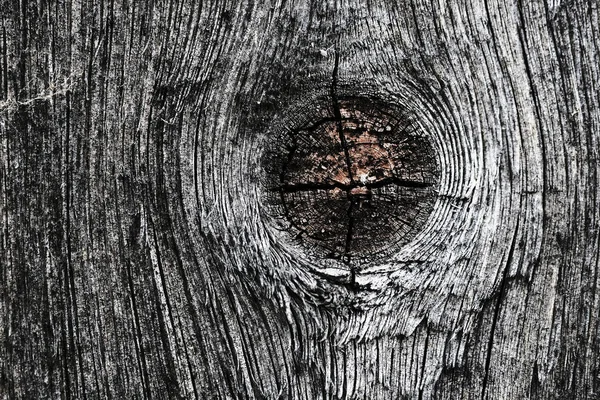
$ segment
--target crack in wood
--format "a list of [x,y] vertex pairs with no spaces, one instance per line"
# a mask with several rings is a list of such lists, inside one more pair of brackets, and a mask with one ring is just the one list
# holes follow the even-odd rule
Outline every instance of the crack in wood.
[[432,182],[426,182],[407,180],[394,177],[390,177],[374,182],[370,182],[364,183],[360,182],[356,182],[350,185],[335,181],[327,182],[307,182],[291,184],[283,184],[275,188],[276,190],[280,190],[286,193],[301,191],[320,190],[327,190],[340,189],[350,193],[353,189],[362,188],[370,189],[381,188],[388,185],[395,185],[400,187],[413,188],[427,188],[436,185]]
[[357,274],[356,268],[360,268],[398,250],[412,239],[425,224],[437,198],[439,175],[436,156],[427,134],[410,110],[371,96],[353,96],[348,82],[340,82],[340,53],[332,52],[335,57],[329,80],[322,97],[316,98],[316,107],[300,105],[295,111],[309,112],[289,118],[290,125],[280,125],[283,132],[272,140],[263,162],[266,173],[264,185],[275,215],[287,221],[281,228],[289,232],[292,241],[305,247],[308,253],[320,258],[334,260],[344,265],[340,267],[349,272],[344,284]]
[[[290,134],[291,143],[286,146],[287,154],[283,157],[278,183],[270,187],[270,191],[278,192],[283,207],[284,215],[300,233],[295,238],[303,241],[309,238],[325,243],[325,247],[333,251],[333,258],[339,258],[351,271],[351,276],[355,276],[353,257],[376,247],[390,231],[405,236],[419,226],[414,220],[422,207],[420,203],[424,201],[429,204],[436,195],[437,169],[430,146],[423,137],[411,133],[405,129],[404,120],[376,110],[373,105],[357,99],[346,98],[340,99],[333,89],[337,84],[334,78],[331,92],[336,118],[321,118],[300,128],[292,130]],[[403,126],[399,131],[394,127],[396,122]]]

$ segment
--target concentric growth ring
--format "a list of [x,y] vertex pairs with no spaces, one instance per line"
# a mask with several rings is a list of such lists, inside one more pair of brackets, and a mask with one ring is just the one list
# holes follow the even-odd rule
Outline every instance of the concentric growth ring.
[[271,189],[278,192],[284,215],[289,221],[294,235],[306,245],[323,249],[326,257],[342,259],[346,262],[377,253],[391,245],[397,248],[407,243],[420,231],[433,207],[439,174],[436,158],[431,144],[408,116],[386,109],[364,99],[340,99],[338,117],[324,118],[293,130],[289,133],[288,144],[281,158],[278,183]]

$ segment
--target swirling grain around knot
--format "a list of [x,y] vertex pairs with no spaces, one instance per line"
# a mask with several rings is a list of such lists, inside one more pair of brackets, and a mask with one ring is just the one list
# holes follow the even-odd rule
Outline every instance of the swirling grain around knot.
[[[273,279],[273,287],[281,284],[315,299],[320,304],[376,303],[382,300],[396,278],[411,274],[413,283],[425,278],[419,271],[433,273],[440,270],[444,249],[470,218],[466,205],[476,161],[470,158],[472,146],[442,100],[429,88],[407,78],[400,87],[389,89],[351,80],[340,83],[337,103],[333,101],[325,84],[302,85],[285,107],[257,107],[247,121],[244,133],[235,139],[236,146],[228,145],[218,161],[229,166],[235,174],[227,173],[216,181],[212,190],[223,188],[228,192],[219,194],[227,230],[217,236],[227,244],[219,247],[233,268],[246,274],[252,269],[261,280]],[[370,226],[369,217],[377,218],[377,196],[384,198],[391,196],[392,209],[380,208],[379,218],[397,217],[399,222],[389,223],[376,220]],[[362,216],[367,196],[376,211]],[[382,159],[394,161],[397,169],[380,166]],[[335,106],[341,111],[342,121],[337,121]],[[327,202],[339,196],[340,204]],[[359,145],[374,150],[357,150]],[[228,171],[219,167],[214,171]]]

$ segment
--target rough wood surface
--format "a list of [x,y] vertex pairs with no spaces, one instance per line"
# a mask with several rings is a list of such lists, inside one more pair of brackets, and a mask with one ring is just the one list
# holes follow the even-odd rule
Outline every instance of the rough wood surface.
[[[328,399],[597,399],[600,395],[599,269],[600,23],[598,1],[404,0],[358,1],[28,0],[0,0],[0,399],[75,398]],[[291,130],[330,110],[333,98],[366,98],[404,110],[432,144],[440,173],[433,210],[411,241],[399,247],[382,247],[383,256],[364,257],[356,269],[311,249],[290,235],[289,221],[273,210],[269,157]]]

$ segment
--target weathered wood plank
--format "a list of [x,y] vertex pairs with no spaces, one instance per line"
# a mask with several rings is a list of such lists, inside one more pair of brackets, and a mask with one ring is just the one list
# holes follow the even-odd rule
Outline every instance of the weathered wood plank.
[[[597,2],[441,1],[430,0],[290,2],[159,0],[149,1],[1,0],[0,51],[0,398],[159,398],[418,399],[597,398],[600,392],[598,143],[600,139],[598,6]],[[409,122],[431,142],[441,172],[434,207],[419,233],[406,244],[379,243],[382,252],[352,264],[325,256],[291,235],[272,192],[273,154],[285,148],[286,134],[320,116],[338,118],[332,98],[366,98],[401,109]]]

